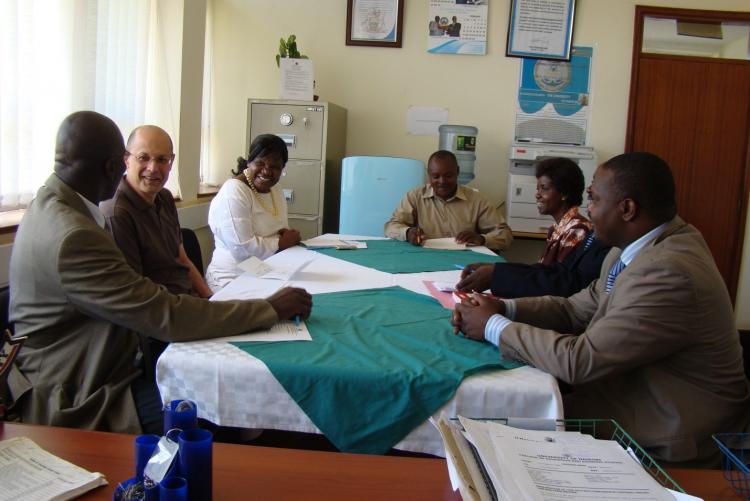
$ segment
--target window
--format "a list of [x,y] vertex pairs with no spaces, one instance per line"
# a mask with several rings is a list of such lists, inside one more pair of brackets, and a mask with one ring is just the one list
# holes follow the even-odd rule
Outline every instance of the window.
[[[159,125],[170,133],[176,147],[178,143],[179,103],[179,56],[176,65],[167,57],[170,23],[171,14],[159,0],[129,0],[125,2],[104,0],[0,0],[0,140],[0,210],[9,210],[25,206],[53,170],[56,129],[64,117],[77,110],[92,109],[111,117],[118,125],[125,138],[135,126],[147,123]],[[178,167],[174,165],[168,187],[178,196]]]

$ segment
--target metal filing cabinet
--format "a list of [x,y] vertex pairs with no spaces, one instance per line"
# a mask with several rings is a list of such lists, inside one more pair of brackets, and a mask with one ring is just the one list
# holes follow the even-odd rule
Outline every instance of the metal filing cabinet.
[[346,109],[328,102],[267,100],[249,99],[246,152],[253,138],[260,134],[268,133],[277,135],[286,141],[289,153],[289,160],[278,184],[287,201],[290,227],[299,230],[303,240],[327,232],[338,233],[341,162],[345,152],[346,132]]

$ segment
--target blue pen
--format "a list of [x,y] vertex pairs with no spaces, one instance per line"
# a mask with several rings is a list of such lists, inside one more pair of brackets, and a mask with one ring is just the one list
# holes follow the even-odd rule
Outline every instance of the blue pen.
[[299,328],[300,324],[300,317],[299,315],[295,315],[294,317],[294,321],[297,328]]
[[[462,270],[466,267],[465,266],[458,264],[454,264],[454,267],[457,269]],[[469,274],[473,273],[474,270],[473,269],[469,269],[468,272]]]

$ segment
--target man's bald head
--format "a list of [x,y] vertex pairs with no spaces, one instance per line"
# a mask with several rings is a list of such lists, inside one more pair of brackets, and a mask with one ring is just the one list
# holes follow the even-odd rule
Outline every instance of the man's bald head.
[[126,148],[130,151],[131,147],[136,139],[138,135],[145,135],[148,137],[159,137],[164,138],[168,141],[170,153],[174,152],[173,143],[168,133],[163,129],[155,125],[143,125],[135,128],[128,137],[126,144]]
[[125,159],[127,168],[126,173],[126,181],[133,190],[142,198],[148,202],[153,203],[167,181],[169,176],[174,158],[173,144],[168,134],[158,126],[150,125],[143,125],[133,130],[128,139],[127,151]]
[[59,127],[57,136],[54,172],[69,186],[94,203],[111,198],[124,170],[123,158],[125,150],[122,136],[116,124],[106,116],[92,111],[80,111],[72,114],[65,118]]

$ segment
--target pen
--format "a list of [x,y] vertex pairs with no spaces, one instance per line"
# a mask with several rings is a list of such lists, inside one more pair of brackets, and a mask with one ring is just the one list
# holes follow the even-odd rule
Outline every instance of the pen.
[[[454,267],[457,269],[462,270],[466,267],[465,266],[458,264],[454,264]],[[470,268],[468,271],[468,274],[470,274],[474,272],[475,270]]]
[[416,207],[412,210],[413,223],[415,228],[416,228],[417,234],[416,240],[418,245],[421,245],[423,241],[423,237],[421,233],[421,229],[419,225],[418,219],[418,215]]
[[297,328],[299,328],[300,324],[300,317],[299,315],[295,315],[294,317],[294,321]]

